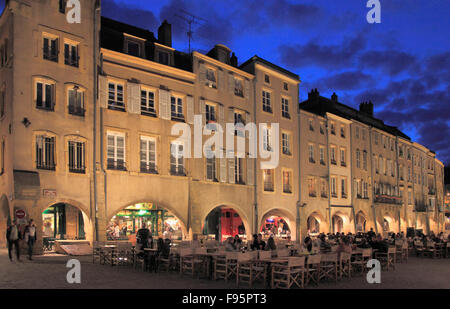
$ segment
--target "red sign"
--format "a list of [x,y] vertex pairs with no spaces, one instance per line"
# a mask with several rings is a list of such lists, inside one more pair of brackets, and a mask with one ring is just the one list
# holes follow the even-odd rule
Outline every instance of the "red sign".
[[15,213],[16,218],[21,219],[25,218],[26,214],[24,210],[20,209],[18,210],[16,210]]

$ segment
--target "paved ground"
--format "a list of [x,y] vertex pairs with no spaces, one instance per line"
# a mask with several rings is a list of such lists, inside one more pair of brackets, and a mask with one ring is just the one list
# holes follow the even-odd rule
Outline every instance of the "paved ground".
[[[68,284],[66,280],[67,271],[66,264],[72,257],[57,255],[36,256],[33,261],[28,261],[23,257],[23,263],[11,263],[8,258],[6,250],[0,248],[0,288],[7,289],[15,288],[36,289],[77,289],[81,288],[90,289],[100,288],[111,289],[121,288],[130,289],[150,289],[154,288],[161,289],[171,288],[178,289],[218,289],[235,288],[235,283],[216,282],[203,279],[193,279],[186,276],[181,278],[176,273],[163,274],[145,273],[124,268],[119,269],[108,266],[93,264],[90,257],[78,257],[81,263],[81,284]],[[381,284],[367,284],[365,275],[350,279],[344,279],[337,283],[323,283],[318,288],[336,288],[340,289],[357,288],[384,288],[388,289],[405,288],[413,288],[450,289],[450,259],[436,259],[411,257],[408,263],[397,264],[397,270],[381,273]]]

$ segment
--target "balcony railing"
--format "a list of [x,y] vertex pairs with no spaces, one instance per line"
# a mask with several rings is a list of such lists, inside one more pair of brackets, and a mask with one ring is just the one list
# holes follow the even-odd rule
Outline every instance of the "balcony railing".
[[107,160],[107,169],[110,170],[126,171],[126,163],[122,161]]
[[108,103],[108,109],[113,110],[121,111],[125,111],[125,106],[124,102],[120,101],[115,101],[109,100]]
[[36,162],[36,167],[37,169],[46,170],[55,171],[56,167],[55,163],[40,162]]
[[69,105],[69,114],[73,115],[78,116],[84,117],[85,115],[85,109],[80,106],[73,105]]

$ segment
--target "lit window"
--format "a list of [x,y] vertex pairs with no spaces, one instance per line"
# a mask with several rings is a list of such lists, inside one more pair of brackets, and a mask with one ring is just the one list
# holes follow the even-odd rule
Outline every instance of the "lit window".
[[126,170],[125,163],[125,134],[116,132],[107,132],[107,168],[113,170]]
[[157,173],[156,156],[156,139],[154,138],[141,136],[140,141],[140,168],[141,172],[148,173]]

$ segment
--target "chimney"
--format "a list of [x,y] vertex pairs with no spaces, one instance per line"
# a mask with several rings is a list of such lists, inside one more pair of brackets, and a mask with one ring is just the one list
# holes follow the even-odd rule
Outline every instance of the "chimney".
[[230,59],[230,65],[236,67],[238,66],[238,59],[233,51],[231,58]]
[[160,27],[158,29],[158,42],[163,45],[170,47],[172,47],[172,31],[171,24],[168,23],[167,20],[164,20]]
[[313,99],[315,99],[319,97],[319,93],[317,89],[317,88],[313,89],[312,88],[311,92],[308,93],[308,100]]
[[331,97],[331,99],[333,102],[337,102],[338,101],[338,97],[334,91]]
[[373,104],[370,100],[369,102],[362,102],[360,105],[360,112],[362,112],[368,115],[373,117],[374,115],[374,109]]

